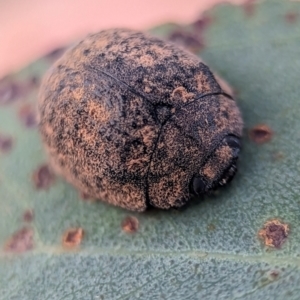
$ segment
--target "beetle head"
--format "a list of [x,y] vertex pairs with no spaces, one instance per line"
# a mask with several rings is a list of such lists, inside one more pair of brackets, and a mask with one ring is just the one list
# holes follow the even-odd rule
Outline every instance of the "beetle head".
[[237,170],[236,164],[241,147],[241,143],[239,138],[233,135],[226,135],[221,142],[217,147],[213,153],[208,157],[201,169],[200,174],[193,177],[190,186],[190,190],[192,194],[199,195],[206,193],[209,191],[225,185],[232,180]]

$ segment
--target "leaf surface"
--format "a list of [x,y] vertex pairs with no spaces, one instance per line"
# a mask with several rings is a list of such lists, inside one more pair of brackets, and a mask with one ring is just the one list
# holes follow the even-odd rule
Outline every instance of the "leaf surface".
[[[194,24],[182,30],[200,39],[203,47],[199,53],[206,63],[233,86],[245,123],[245,133],[238,174],[230,186],[215,195],[193,203],[185,211],[162,211],[154,210],[141,214],[134,214],[101,202],[93,203],[81,200],[76,190],[58,177],[48,187],[36,189],[36,178],[32,174],[47,161],[34,121],[30,117],[30,112],[37,98],[38,84],[36,83],[51,63],[50,57],[41,59],[20,72],[0,82],[0,244],[0,299],[196,299],[299,299],[300,289],[300,120],[299,88],[300,68],[300,3],[283,1],[262,1],[250,7],[222,5],[207,12],[206,17],[210,20],[208,25],[198,27]],[[280,248],[267,247],[259,238],[259,233],[266,222],[273,219],[279,220],[290,229]],[[33,230],[32,248],[18,255],[7,250],[11,237],[22,228]],[[83,228],[85,235],[79,248],[72,250],[62,247],[62,236],[66,229],[75,227]],[[258,145],[247,134],[257,124],[266,124],[273,133],[270,141]],[[121,224],[127,216],[134,216],[140,221],[137,232],[130,234],[122,231]],[[171,24],[152,30],[165,38],[179,28]],[[24,221],[24,212],[33,211],[33,221]],[[1,143],[1,138],[11,138],[12,145]]]

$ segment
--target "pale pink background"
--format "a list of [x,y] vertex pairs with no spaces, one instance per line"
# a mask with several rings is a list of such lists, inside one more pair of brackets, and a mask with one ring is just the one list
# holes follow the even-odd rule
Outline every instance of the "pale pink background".
[[[17,69],[49,51],[54,48],[67,43],[88,33],[111,27],[126,27],[138,29],[145,29],[155,25],[170,21],[178,23],[189,23],[196,19],[203,11],[223,0],[0,0],[0,78],[10,71]],[[230,2],[237,3],[242,3],[246,0],[230,0]]]

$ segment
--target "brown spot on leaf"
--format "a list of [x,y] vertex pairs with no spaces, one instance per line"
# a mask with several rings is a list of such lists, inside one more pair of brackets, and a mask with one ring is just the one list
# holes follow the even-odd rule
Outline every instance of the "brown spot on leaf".
[[58,48],[57,48],[48,53],[45,57],[50,60],[53,61],[57,60],[65,51],[66,49],[62,47]]
[[34,217],[34,213],[32,209],[27,209],[23,214],[23,221],[26,222],[32,222]]
[[284,153],[283,153],[279,151],[278,152],[274,152],[272,156],[273,160],[278,161],[283,159],[284,157]]
[[81,191],[79,193],[79,197],[84,201],[92,201],[95,199],[91,199],[93,198],[88,194]]
[[272,270],[270,273],[271,280],[272,279],[274,280],[277,279],[279,275],[279,271],[277,270]]
[[54,181],[54,175],[50,169],[48,165],[42,165],[36,170],[34,172],[32,176],[33,182],[35,186],[36,189],[47,189],[51,186]]
[[0,81],[0,105],[3,105],[11,103],[15,101],[15,100],[22,99],[26,98],[29,92],[36,88],[39,83],[37,77],[32,77],[29,79],[25,81],[17,81],[11,78],[7,77]]
[[7,153],[12,149],[13,143],[13,139],[11,137],[2,135],[0,133],[0,152],[3,153]]
[[243,6],[244,11],[246,15],[246,16],[250,17],[254,15],[255,11],[255,0],[245,0],[245,1],[242,6]]
[[39,86],[40,82],[40,81],[39,77],[35,76],[32,76],[29,81],[29,83],[30,87],[34,88]]
[[292,24],[296,23],[297,20],[299,16],[298,13],[294,12],[290,12],[285,15],[285,19],[288,23]]
[[89,195],[83,192],[80,192],[80,195],[81,199],[85,200],[89,199]]
[[7,104],[15,100],[20,96],[22,89],[20,85],[14,82],[5,82],[0,85],[0,104],[5,105],[3,104]]
[[209,26],[212,22],[212,18],[210,16],[204,15],[193,23],[192,24],[193,27],[195,31],[199,33],[199,31],[201,31],[207,28],[207,26]]
[[6,243],[4,248],[6,252],[21,253],[30,250],[33,248],[33,230],[30,228],[24,227],[18,231],[12,235],[12,236]]
[[281,223],[279,220],[275,219],[269,221],[265,223],[263,228],[259,231],[259,237],[264,241],[265,245],[271,247],[279,249],[285,241],[288,236],[289,231],[289,227],[287,224]]
[[175,30],[169,35],[168,40],[178,45],[186,48],[192,52],[197,52],[201,50],[204,46],[204,44],[201,36],[193,32],[188,31],[178,28],[180,29]]
[[249,135],[250,139],[256,143],[259,144],[265,143],[271,140],[272,136],[273,136],[273,132],[270,128],[269,126],[262,124],[258,125],[257,125],[251,129],[250,128]]
[[213,231],[217,228],[216,227],[213,223],[210,223],[207,227],[207,228],[209,231]]
[[135,233],[138,229],[139,226],[139,222],[137,218],[132,216],[127,216],[122,222],[121,227],[122,225],[122,230],[127,233]]
[[63,235],[62,242],[64,247],[71,248],[73,248],[79,246],[82,241],[83,237],[84,237],[84,233],[83,229],[79,227],[80,228],[71,228],[65,231],[65,232]]
[[27,104],[23,106],[19,109],[18,115],[23,125],[28,128],[32,128],[36,126],[37,124],[37,120],[36,113],[32,105]]

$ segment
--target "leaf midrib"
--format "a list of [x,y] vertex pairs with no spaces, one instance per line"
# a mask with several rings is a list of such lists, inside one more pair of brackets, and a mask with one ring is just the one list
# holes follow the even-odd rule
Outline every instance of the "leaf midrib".
[[96,255],[103,256],[138,256],[163,256],[168,257],[181,256],[185,255],[191,258],[197,258],[212,259],[233,261],[248,262],[248,263],[255,262],[262,262],[271,264],[282,265],[291,264],[296,267],[300,267],[300,257],[276,256],[271,256],[265,253],[262,254],[252,255],[230,253],[214,252],[211,253],[203,251],[189,251],[191,250],[183,251],[140,251],[120,249],[116,250],[112,249],[106,249],[94,247],[74,250],[70,251],[66,250],[62,247],[58,247],[43,246],[35,249],[35,250],[28,252],[24,255],[13,254],[0,251],[0,261],[9,258],[30,257],[43,254],[55,256],[64,255],[69,255],[92,256]]

